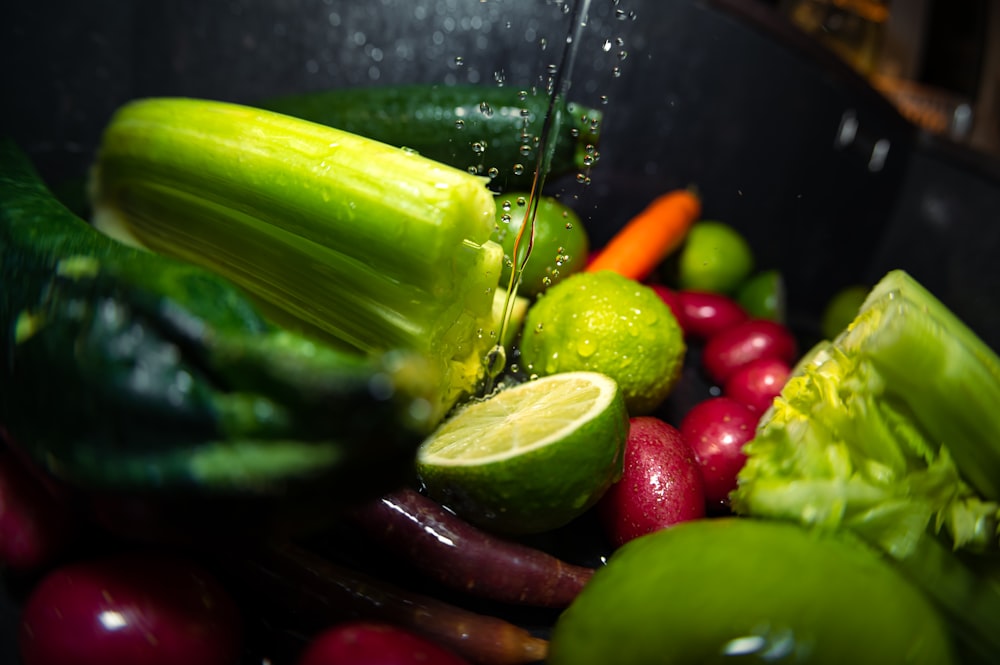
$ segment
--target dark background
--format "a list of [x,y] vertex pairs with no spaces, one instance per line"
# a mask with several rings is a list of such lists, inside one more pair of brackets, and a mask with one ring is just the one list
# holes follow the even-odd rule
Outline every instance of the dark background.
[[[757,253],[760,268],[781,267],[787,279],[791,314],[804,322],[813,319],[834,290],[855,282],[872,282],[891,268],[904,268],[933,290],[995,348],[1000,348],[1000,175],[996,159],[917,129],[851,69],[807,39],[774,13],[772,3],[677,0],[594,1],[571,79],[570,98],[601,107],[606,114],[599,160],[588,186],[571,179],[549,183],[549,190],[573,200],[597,245],[654,196],[673,187],[695,184],[704,196],[705,216],[730,222],[746,233]],[[560,3],[464,0],[235,0],[223,3],[196,0],[67,1],[16,3],[6,9],[0,32],[3,101],[0,105],[0,127],[26,149],[54,187],[83,177],[110,113],[129,98],[151,95],[190,95],[237,101],[338,86],[415,82],[504,84],[523,88],[546,83],[546,66],[559,61],[569,17]],[[844,120],[857,121],[857,133],[850,142],[839,139]],[[0,625],[13,626],[14,608],[0,608]],[[888,149],[883,163],[872,159],[876,146]],[[15,662],[14,654],[0,652],[0,662]]]

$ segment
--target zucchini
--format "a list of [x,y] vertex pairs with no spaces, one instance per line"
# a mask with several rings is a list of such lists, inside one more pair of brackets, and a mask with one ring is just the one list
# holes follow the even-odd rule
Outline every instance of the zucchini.
[[[336,89],[293,95],[256,102],[254,106],[308,120],[412,150],[426,157],[491,179],[491,188],[501,191],[531,188],[543,126],[549,108],[548,95],[509,88],[478,85],[413,85],[375,86]],[[579,173],[596,161],[602,112],[560,97],[553,109],[562,122],[552,124],[557,130],[547,177]]]
[[372,356],[341,351],[277,327],[264,318],[247,295],[227,280],[200,267],[127,246],[97,231],[58,202],[40,179],[27,158],[12,142],[0,140],[0,275],[6,288],[0,294],[0,426],[11,444],[53,476],[86,490],[168,495],[213,495],[221,498],[282,497],[294,490],[323,487],[323,496],[343,503],[376,496],[408,478],[415,450],[430,427],[428,403],[438,384],[434,373],[419,355],[390,351]]

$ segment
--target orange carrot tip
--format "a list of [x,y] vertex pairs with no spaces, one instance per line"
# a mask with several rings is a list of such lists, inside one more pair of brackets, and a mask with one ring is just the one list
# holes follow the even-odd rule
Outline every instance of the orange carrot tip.
[[655,267],[680,246],[692,224],[698,219],[701,213],[701,201],[694,189],[677,189],[661,195],[652,201],[620,229],[586,267],[586,271],[612,270],[624,276],[640,281],[648,277]]

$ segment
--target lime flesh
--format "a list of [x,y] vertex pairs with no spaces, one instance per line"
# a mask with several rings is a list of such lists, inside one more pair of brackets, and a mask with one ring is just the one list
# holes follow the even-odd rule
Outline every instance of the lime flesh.
[[486,399],[470,403],[444,422],[423,444],[417,454],[417,471],[429,494],[471,522],[491,530],[506,533],[536,533],[562,526],[589,509],[620,476],[628,419],[621,390],[611,378],[595,372],[574,372],[545,377],[503,389]]

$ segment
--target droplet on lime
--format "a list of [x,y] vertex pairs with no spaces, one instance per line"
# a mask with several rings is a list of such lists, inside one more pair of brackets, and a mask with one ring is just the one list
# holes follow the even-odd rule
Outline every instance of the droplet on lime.
[[527,296],[534,296],[580,270],[585,266],[589,252],[589,239],[583,224],[574,210],[553,197],[544,196],[539,199],[534,222],[534,237],[531,241],[531,251],[525,260],[524,256],[529,240],[529,229],[525,229],[515,257],[515,243],[528,212],[528,193],[509,193],[500,196],[497,203],[496,229],[491,238],[502,245],[506,259],[503,265],[500,282],[502,288],[509,283],[512,271],[519,261],[523,262],[519,292]]
[[543,375],[574,371],[596,371],[612,377],[621,387],[630,416],[648,414],[664,401],[679,380],[686,351],[683,333],[671,310],[651,287],[609,271],[578,273],[552,287],[529,308],[521,341],[521,361],[533,372]]

